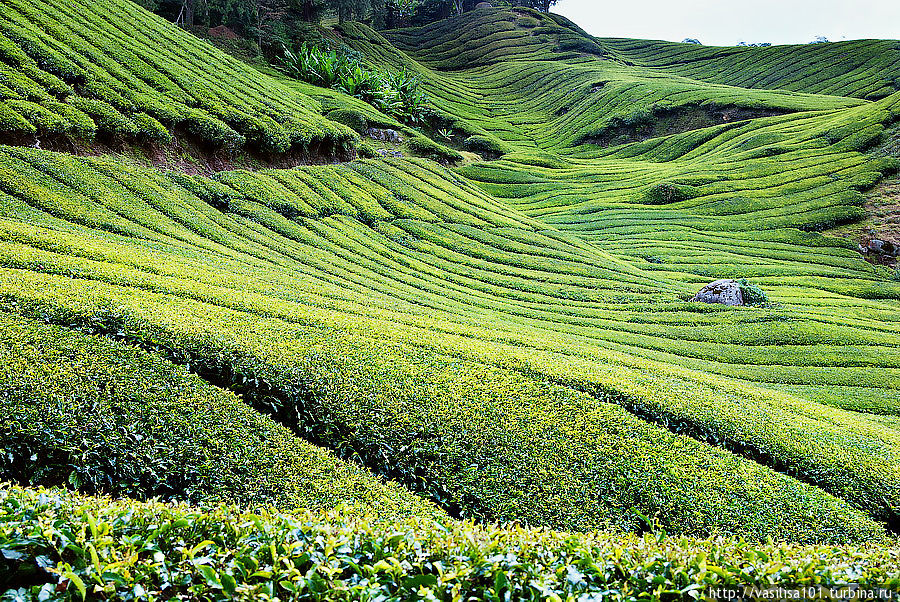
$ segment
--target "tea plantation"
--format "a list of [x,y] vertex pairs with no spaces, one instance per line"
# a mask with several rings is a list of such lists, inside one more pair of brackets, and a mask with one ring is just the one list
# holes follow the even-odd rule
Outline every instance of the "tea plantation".
[[[829,229],[863,221],[873,198],[900,169],[891,135],[900,117],[900,42],[874,41],[761,48],[718,48],[655,41],[593,38],[565,18],[524,9],[484,9],[419,28],[382,31],[346,22],[326,32],[374,68],[404,70],[427,92],[432,118],[424,124],[404,123],[357,98],[243,63],[128,1],[0,0],[0,593],[4,600],[55,599],[677,600],[702,598],[710,587],[730,585],[834,586],[855,583],[900,591],[900,282],[895,267],[863,260],[854,239],[831,236]],[[756,304],[734,307],[690,301],[703,284],[720,279],[742,279],[765,292]],[[217,157],[243,156],[242,169],[194,161],[192,148]],[[396,129],[400,139],[376,148],[369,127]],[[153,158],[164,153],[185,155],[162,167]]]

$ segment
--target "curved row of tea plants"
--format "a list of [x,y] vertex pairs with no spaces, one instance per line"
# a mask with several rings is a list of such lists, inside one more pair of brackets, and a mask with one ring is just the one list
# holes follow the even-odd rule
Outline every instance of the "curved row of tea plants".
[[[624,413],[615,403],[639,404],[686,417],[730,443],[739,427],[747,443],[798,475],[884,520],[892,520],[890,505],[897,495],[897,432],[835,410],[770,395],[699,372],[728,345],[738,361],[758,361],[757,370],[787,375],[787,367],[769,364],[777,342],[753,357],[744,349],[746,337],[793,336],[790,329],[772,330],[780,311],[760,309],[737,319],[761,326],[729,343],[717,340],[715,315],[663,293],[654,304],[639,301],[647,289],[677,288],[514,210],[447,171],[424,161],[379,161],[261,173],[226,172],[211,180],[26,149],[4,149],[4,163],[16,172],[0,179],[4,216],[0,256],[7,269],[0,286],[9,309],[77,326],[112,308],[126,317],[112,328],[145,345],[161,345],[221,372],[223,353],[228,373],[253,374],[293,408],[313,390],[318,414],[302,409],[285,420],[306,437],[316,437],[323,414],[341,437],[317,441],[431,496],[461,514],[578,528],[639,525],[631,508],[696,534],[722,530],[756,537],[790,531],[796,539],[858,537],[872,528],[848,507],[812,488],[704,444],[671,435]],[[840,368],[821,368],[801,357],[830,348],[814,338],[784,354],[807,372],[857,379],[875,371],[856,365],[863,356],[849,356]],[[886,347],[891,335],[834,323],[831,334]],[[535,376],[590,389],[601,399],[535,383]],[[877,362],[888,390],[892,358],[873,348],[866,361]],[[705,317],[711,319],[702,339],[671,348]],[[756,418],[761,410],[783,429],[774,433]],[[836,516],[831,536],[820,527],[830,514]],[[701,420],[694,413],[715,406],[718,412]],[[668,357],[694,371],[665,366]],[[672,456],[669,450],[683,445],[693,451]]]
[[592,39],[559,17],[492,9],[464,17],[465,28],[452,19],[421,28],[386,32],[385,37],[364,27],[344,28],[346,42],[365,55],[378,57],[380,61],[421,72],[424,84],[440,110],[447,113],[461,136],[484,132],[513,146],[535,147],[565,154],[582,143],[602,135],[613,126],[627,126],[633,136],[644,136],[642,128],[664,114],[676,117],[668,127],[677,129],[698,129],[727,122],[739,122],[754,116],[816,110],[831,110],[862,104],[856,99],[807,94],[777,89],[759,90],[667,74],[663,77],[656,69],[641,67],[589,48],[566,50],[577,45],[557,41],[573,35],[583,44],[597,46]]
[[0,24],[0,132],[5,136],[91,138],[98,134],[112,137],[168,143],[177,129],[210,146],[234,150],[246,147],[273,153],[295,150],[337,153],[350,149],[356,138],[350,130],[319,115],[320,107],[315,100],[287,89],[248,66],[153,15],[128,0],[114,0],[101,6],[86,0],[76,2],[3,0]]
[[575,599],[600,596],[634,601],[650,593],[659,600],[679,600],[688,595],[706,595],[714,588],[741,586],[838,589],[852,581],[873,594],[900,586],[900,561],[895,550],[858,546],[827,547],[784,544],[752,544],[732,539],[699,540],[655,535],[621,537],[603,534],[573,535],[512,525],[504,528],[413,519],[386,523],[349,516],[340,510],[287,516],[273,513],[250,514],[228,506],[202,511],[190,507],[89,498],[53,490],[27,490],[2,485],[0,492],[0,544],[10,565],[33,581],[9,593],[10,599],[77,600],[89,596],[127,600],[148,597],[183,597],[208,600],[278,598],[295,600],[368,599]]
[[900,42],[893,40],[857,40],[820,44],[790,45],[759,48],[745,47],[710,47],[659,41],[620,39],[600,39],[601,43],[616,57],[669,74],[676,74],[699,80],[757,89],[782,89],[876,100],[900,91]]
[[[135,167],[112,158],[89,159],[25,148],[0,147],[0,305],[9,312],[129,340],[243,392],[246,401],[309,439],[431,497],[456,515],[575,528],[641,529],[654,519],[671,530],[815,541],[857,541],[884,536],[875,519],[896,530],[900,505],[900,432],[898,428],[898,284],[862,261],[849,244],[811,232],[860,215],[861,192],[898,166],[863,154],[897,116],[898,94],[880,101],[740,88],[661,74],[617,60],[566,21],[525,12],[479,10],[461,21],[380,35],[361,25],[344,24],[340,35],[371,62],[419,73],[449,130],[467,148],[490,147],[501,161],[471,163],[452,172],[426,160],[371,160],[290,170],[230,171],[208,178]],[[768,307],[729,308],[688,302],[703,282],[719,277],[748,277],[770,296]],[[332,91],[317,95],[331,112],[357,110],[369,120],[387,119]],[[278,84],[293,103],[309,97],[304,84]],[[253,90],[272,81],[247,71]],[[26,9],[46,14],[54,4],[48,0]],[[712,125],[702,118],[735,117]]]
[[[395,485],[382,483],[370,473],[300,439],[248,407],[237,397],[209,384],[153,354],[135,347],[0,313],[0,412],[5,417],[0,429],[0,479],[33,485],[67,485],[86,492],[100,492],[139,499],[156,498],[209,504],[227,501],[244,505],[267,505],[290,511],[302,508],[329,509],[340,503],[392,518],[419,515],[442,516],[436,509]],[[88,322],[81,329],[97,326]]]

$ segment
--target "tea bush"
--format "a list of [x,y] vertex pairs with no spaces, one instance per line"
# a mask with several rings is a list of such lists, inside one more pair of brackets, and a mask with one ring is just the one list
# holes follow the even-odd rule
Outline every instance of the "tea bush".
[[409,152],[416,156],[428,158],[437,161],[445,163],[455,163],[462,160],[462,156],[456,151],[448,147],[438,143],[424,136],[418,135],[407,140],[405,145]]
[[[273,80],[127,0],[115,0],[105,7],[83,0],[64,7],[52,2],[33,3],[19,0],[4,3],[4,19],[0,26],[0,47],[12,63],[3,66],[6,92],[0,87],[0,98],[35,103],[20,114],[0,107],[0,127],[19,133],[89,138],[96,129],[114,137],[139,136],[166,143],[174,128],[183,128],[202,142],[233,149],[249,144],[264,151],[280,153],[293,144],[307,148],[318,143],[327,155],[356,140],[350,130],[319,115],[320,107],[313,99],[291,92]],[[61,110],[61,101],[80,111],[76,120],[66,119],[72,111]],[[282,127],[299,133],[287,141]],[[48,111],[64,121],[50,117]]]
[[[87,133],[146,136],[190,130],[203,144],[277,152],[358,143],[352,129],[318,116],[320,109],[403,132],[409,150],[452,164],[463,156],[422,134],[440,128],[452,140],[490,143],[496,152],[451,169],[424,158],[379,158],[285,170],[227,171],[210,178],[145,169],[114,158],[87,158],[14,146],[0,146],[0,307],[16,315],[131,343],[217,383],[335,456],[365,465],[442,504],[452,515],[572,529],[647,530],[652,523],[679,533],[741,535],[766,551],[765,537],[836,543],[870,540],[881,555],[887,527],[897,531],[900,487],[898,284],[826,229],[866,215],[865,190],[896,169],[888,143],[870,150],[900,113],[900,93],[875,100],[894,68],[895,54],[884,42],[862,41],[838,47],[721,49],[631,40],[592,40],[567,20],[525,11],[479,11],[448,21],[381,34],[359,23],[339,26],[341,38],[367,64],[414,76],[440,116],[420,132],[355,97],[239,64],[120,0],[111,12],[77,2],[79,20],[69,18],[58,1],[8,1],[0,25],[2,117],[16,133],[6,139],[29,145],[57,123],[36,104]],[[743,308],[700,307],[687,301],[704,282],[739,274],[764,290],[771,303]],[[353,484],[373,478],[350,464],[337,463],[363,480],[323,484],[321,506],[371,499]],[[623,143],[584,137],[625,121],[648,130]],[[151,410],[132,404],[111,423],[131,425]],[[201,457],[207,450],[168,439],[166,445]],[[149,371],[135,377],[163,388],[165,374]],[[196,490],[223,493],[218,480],[205,477]],[[181,373],[209,396],[233,397]],[[40,358],[44,352],[12,344],[15,355]],[[15,413],[36,414],[11,390]],[[140,441],[116,443],[143,458]],[[60,414],[36,415],[34,425],[52,424]],[[523,14],[539,24],[521,26]]]
[[648,595],[666,601],[706,594],[711,588],[740,586],[831,589],[854,583],[869,591],[900,588],[900,563],[895,549],[854,546],[803,546],[781,543],[751,544],[735,539],[698,540],[655,534],[627,537],[593,534],[574,535],[515,526],[499,527],[409,519],[387,522],[349,516],[341,510],[288,516],[267,511],[252,514],[227,506],[203,510],[186,507],[82,497],[60,491],[3,486],[0,490],[0,542],[6,563],[29,581],[7,593],[6,599],[80,600],[88,596],[128,600],[149,597],[250,600],[277,596],[284,599],[573,599],[602,596],[632,601]]
[[231,502],[246,505],[273,505],[289,512],[298,508],[330,508],[340,501],[388,516],[439,513],[412,495],[291,435],[286,429],[247,408],[235,395],[221,391],[153,354],[128,346],[2,314],[0,320],[0,408],[6,419],[0,427],[0,479],[32,485],[68,485],[82,492],[205,503]]
[[743,300],[746,305],[760,305],[768,302],[768,297],[764,291],[757,285],[749,282],[744,278],[738,280]]

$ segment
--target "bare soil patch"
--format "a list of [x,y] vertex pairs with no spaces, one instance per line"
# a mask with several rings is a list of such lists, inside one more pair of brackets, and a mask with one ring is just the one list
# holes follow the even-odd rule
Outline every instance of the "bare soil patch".
[[0,138],[0,144],[33,147],[80,156],[118,156],[143,165],[166,171],[179,171],[190,174],[209,175],[217,172],[234,170],[287,169],[303,165],[326,164],[353,160],[355,152],[337,148],[327,143],[316,143],[305,149],[293,149],[285,153],[273,154],[247,148],[231,151],[204,144],[182,130],[173,133],[173,140],[170,144],[125,139],[120,137],[100,136],[90,141],[65,137],[33,137]]

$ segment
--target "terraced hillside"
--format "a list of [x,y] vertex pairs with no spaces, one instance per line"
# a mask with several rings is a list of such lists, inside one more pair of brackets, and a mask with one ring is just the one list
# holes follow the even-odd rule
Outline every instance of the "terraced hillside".
[[[0,158],[0,403],[0,479],[15,482],[0,491],[0,542],[7,564],[27,577],[0,583],[37,596],[43,586],[69,596],[138,590],[197,596],[311,595],[345,587],[352,598],[420,590],[479,596],[657,592],[662,597],[721,582],[842,583],[852,576],[870,584],[900,583],[896,538],[900,525],[900,282],[890,269],[865,262],[852,241],[820,234],[821,230],[864,218],[864,192],[898,171],[900,161],[889,152],[870,153],[900,116],[900,93],[873,95],[886,70],[867,43],[846,46],[831,72],[756,82],[728,75],[718,60],[765,65],[813,57],[816,49],[743,49],[731,53],[645,42],[593,39],[561,17],[489,8],[420,29],[382,32],[347,23],[334,32],[371,62],[419,72],[449,142],[468,157],[454,166],[411,157],[346,160],[360,138],[320,113],[359,113],[363,123],[397,123],[348,96],[254,71],[127,2],[78,2],[78,22],[53,0],[0,0],[0,115],[6,115]],[[199,174],[115,154],[97,155],[97,145],[140,144],[139,123],[152,123],[158,146],[183,138],[213,153],[256,153],[252,168]],[[744,277],[763,288],[770,302],[741,308],[693,303],[691,296],[710,279]],[[190,502],[201,509],[86,497],[100,494]],[[273,170],[278,156],[293,153],[323,164]],[[153,528],[160,543],[136,550],[133,537]],[[27,568],[46,556],[56,576]],[[38,492],[38,486],[67,487],[79,492]],[[173,569],[160,590],[160,563]],[[766,567],[747,569],[746,553]],[[568,536],[532,528],[587,532]],[[867,80],[843,89],[839,79]]]
[[900,44],[893,40],[858,40],[843,42],[760,48],[728,47],[699,47],[695,45],[643,40],[605,39],[601,42],[619,57],[634,64],[657,69],[705,81],[758,89],[778,89],[853,97],[875,100],[889,96],[900,89]]
[[[3,62],[0,84],[0,130],[7,140],[58,142],[60,138],[89,139],[95,137],[170,143],[176,135],[216,148],[234,150],[246,147],[269,153],[285,153],[292,150],[327,154],[338,153],[356,137],[346,128],[319,116],[320,106],[316,101],[291,93],[246,65],[173,28],[130,2],[115,2],[108,11],[97,10],[91,2],[3,2],[0,56]],[[78,21],[69,17],[78,13]]]

